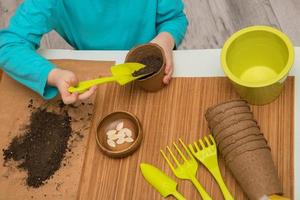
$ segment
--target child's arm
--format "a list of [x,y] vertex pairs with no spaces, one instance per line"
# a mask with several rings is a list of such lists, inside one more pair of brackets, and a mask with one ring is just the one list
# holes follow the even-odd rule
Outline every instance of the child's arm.
[[57,93],[57,89],[46,84],[48,75],[51,70],[55,68],[55,66],[45,59],[36,53],[36,50],[39,46],[42,35],[52,30],[53,24],[50,20],[55,4],[55,1],[51,0],[27,0],[19,6],[15,14],[11,19],[8,27],[0,31],[0,65],[7,74],[19,82],[30,88],[38,93],[46,99],[49,99],[55,97]]
[[175,44],[175,42],[171,34],[167,32],[162,32],[160,33],[150,42],[158,44],[164,50],[165,54],[166,61],[165,74],[163,81],[165,84],[169,84],[171,77],[173,73],[173,57],[172,52],[174,48]]
[[[0,31],[0,66],[9,76],[38,93],[45,99],[50,99],[56,96],[59,90],[65,103],[73,103],[79,96],[75,94],[73,95],[69,94],[62,86],[62,82],[72,84],[75,82],[69,81],[70,76],[75,76],[73,73],[65,70],[58,70],[53,64],[36,53],[36,50],[39,46],[41,38],[44,34],[52,30],[55,26],[55,11],[58,0],[26,0],[18,8],[15,15],[11,18],[9,26],[7,28]],[[87,96],[84,95],[79,98],[82,99]],[[73,74],[67,77],[66,74]],[[50,80],[48,82],[48,75]]]
[[181,0],[158,0],[157,17],[156,23],[158,35],[151,41],[160,45],[164,49],[166,56],[166,67],[164,81],[165,84],[168,84],[171,78],[173,71],[172,55],[172,51],[174,47],[178,47],[182,40],[185,34],[187,28],[188,22],[186,17],[183,11],[184,6]]

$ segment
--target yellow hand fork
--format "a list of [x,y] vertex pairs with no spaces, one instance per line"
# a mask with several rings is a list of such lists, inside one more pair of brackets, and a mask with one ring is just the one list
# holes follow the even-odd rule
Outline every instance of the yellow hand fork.
[[174,146],[180,155],[184,162],[183,164],[180,164],[173,153],[169,147],[168,145],[167,148],[177,167],[175,168],[166,155],[163,150],[160,150],[163,156],[167,162],[173,172],[177,178],[188,180],[190,180],[194,185],[197,189],[203,200],[212,200],[211,198],[196,178],[196,172],[198,168],[198,164],[186,146],[182,141],[183,140],[179,139],[180,143],[187,153],[189,157],[189,161],[186,157],[174,142],[173,144]]
[[210,136],[209,134],[209,140],[205,135],[204,139],[207,145],[208,146],[206,146],[201,138],[199,141],[202,149],[200,149],[197,143],[198,142],[194,142],[194,146],[197,150],[194,149],[192,144],[189,144],[189,148],[192,153],[194,156],[196,158],[208,169],[215,179],[219,185],[223,194],[225,200],[232,200],[234,199],[227,188],[225,184],[221,175],[218,163],[217,156],[217,150],[215,141],[211,134]]

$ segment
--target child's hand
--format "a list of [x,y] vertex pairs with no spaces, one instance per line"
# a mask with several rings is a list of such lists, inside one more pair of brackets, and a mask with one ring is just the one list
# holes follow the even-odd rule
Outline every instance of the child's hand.
[[77,101],[78,100],[83,100],[88,98],[95,92],[97,87],[96,86],[92,87],[87,91],[79,95],[78,93],[69,93],[68,91],[68,87],[77,85],[78,81],[77,77],[76,76],[73,72],[56,68],[51,71],[48,76],[48,81],[46,82],[50,85],[57,87],[61,95],[62,101],[66,104],[71,104]]
[[166,58],[165,76],[163,80],[163,81],[165,84],[169,84],[170,81],[173,73],[173,54],[172,54],[175,43],[173,38],[170,33],[166,32],[163,32],[159,34],[151,41],[151,43],[155,43],[159,45],[159,46],[163,48]]

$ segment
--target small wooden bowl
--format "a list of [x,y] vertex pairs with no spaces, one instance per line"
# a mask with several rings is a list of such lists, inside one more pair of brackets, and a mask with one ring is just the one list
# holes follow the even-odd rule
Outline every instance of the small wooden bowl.
[[[97,143],[100,148],[103,152],[105,154],[110,157],[117,158],[121,158],[126,157],[130,155],[136,150],[137,150],[141,143],[142,139],[142,129],[139,121],[137,117],[134,115],[128,112],[124,111],[116,111],[118,112],[113,112],[104,117],[99,123],[97,127],[96,138]],[[117,144],[116,147],[111,147],[107,142],[108,136],[106,135],[107,131],[111,130],[116,129],[117,124],[121,122],[125,123],[124,124],[124,128],[129,128],[132,132],[132,137],[134,141],[130,143]]]

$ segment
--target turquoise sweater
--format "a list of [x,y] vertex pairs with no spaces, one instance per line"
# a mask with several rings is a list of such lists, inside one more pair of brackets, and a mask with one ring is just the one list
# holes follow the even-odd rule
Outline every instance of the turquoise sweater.
[[127,50],[139,44],[146,43],[153,39],[159,32],[169,32],[173,37],[177,45],[179,45],[185,33],[187,25],[187,20],[183,10],[183,4],[181,0],[25,0],[19,7],[14,15],[11,19],[8,27],[0,31],[0,66],[6,73],[14,79],[35,91],[46,99],[51,99],[57,95],[57,89],[47,85],[47,78],[49,73],[55,66],[44,58],[37,54],[36,50],[39,46],[41,38],[47,32],[54,30],[76,49],[85,50]]

